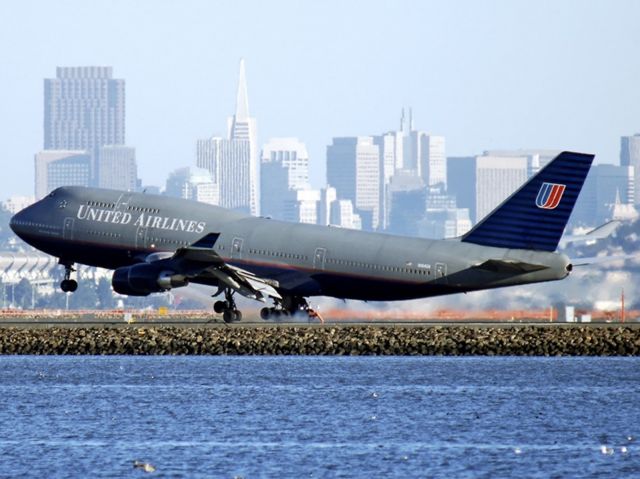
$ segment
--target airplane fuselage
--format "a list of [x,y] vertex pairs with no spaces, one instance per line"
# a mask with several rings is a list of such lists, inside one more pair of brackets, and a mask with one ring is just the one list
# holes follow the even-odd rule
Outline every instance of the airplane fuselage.
[[[10,225],[23,239],[35,247],[66,262],[114,269],[147,261],[150,256],[169,255],[194,243],[207,234],[220,233],[212,249],[227,263],[269,280],[281,294],[303,297],[320,295],[363,300],[400,300],[561,279],[568,275],[571,268],[567,256],[551,252],[481,246],[456,240],[429,240],[350,230],[336,227],[289,223],[265,218],[253,217],[207,204],[161,196],[79,187],[58,188],[47,197],[16,215]],[[544,269],[516,272],[476,267],[490,260],[545,265]],[[203,278],[192,281],[215,285],[215,281]]]

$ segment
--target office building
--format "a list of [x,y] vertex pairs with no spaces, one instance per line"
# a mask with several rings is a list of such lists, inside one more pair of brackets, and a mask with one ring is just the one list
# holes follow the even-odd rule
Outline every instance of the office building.
[[291,200],[284,202],[284,209],[282,219],[286,221],[311,224],[317,224],[319,219],[319,211],[321,200],[321,191],[310,189],[300,189],[296,190],[289,190],[291,194]]
[[528,176],[530,177],[537,173],[540,169],[544,167],[552,160],[561,153],[561,150],[541,149],[516,149],[514,150],[488,150],[483,153],[484,156],[495,157],[506,157],[510,158],[517,157],[525,157],[528,162]]
[[634,195],[634,205],[640,205],[640,133],[631,136],[625,136],[621,137],[620,161],[620,165],[624,167],[634,167],[634,183],[636,187]]
[[495,156],[481,155],[473,157],[452,157],[448,159],[447,174],[447,183],[448,193],[455,195],[458,208],[468,208],[472,222],[477,223],[514,192],[527,180],[530,170],[529,162],[526,156]]
[[257,138],[256,121],[249,113],[249,108],[244,60],[241,60],[235,114],[228,119],[227,139],[217,136],[204,140],[198,140],[197,145],[196,162],[198,167],[207,169],[211,173],[213,180],[219,187],[220,205],[232,209],[255,215],[259,215],[259,163],[257,149]]
[[362,217],[355,211],[352,200],[340,200],[338,199],[331,203],[331,225],[349,229],[363,230]]
[[200,168],[186,167],[173,171],[168,177],[164,194],[170,196],[197,201],[214,205],[218,205],[220,201],[218,186],[213,180],[208,170]]
[[335,188],[339,199],[351,200],[357,213],[361,216],[364,230],[378,229],[380,222],[380,174],[379,147],[374,143],[373,137],[352,137],[334,138],[332,144],[327,147],[327,182]]
[[299,198],[296,191],[309,189],[309,158],[305,144],[295,138],[274,138],[263,146],[261,157],[261,184],[260,188],[261,194],[261,215],[279,219],[285,219],[285,211],[292,202],[297,202]]
[[7,211],[13,214],[17,213],[23,209],[29,206],[35,202],[35,196],[13,196],[2,202],[2,207]]
[[415,146],[413,147],[416,155],[416,161],[418,165],[418,171],[423,181],[426,186],[433,186],[440,185],[446,188],[446,182],[447,178],[446,171],[447,166],[445,149],[445,139],[443,136],[431,135],[424,132],[416,131],[412,131],[412,142]]
[[[635,195],[635,170],[633,166],[621,166],[609,164],[594,164],[591,168],[575,206],[571,219],[572,225],[597,226],[612,219],[614,215],[613,209],[614,205],[628,205],[633,206]],[[618,206],[618,211],[622,211],[622,206]]]
[[104,188],[128,191],[135,191],[138,186],[137,168],[134,148],[116,145],[101,146],[99,150],[100,166],[100,170],[98,186]]
[[389,215],[387,231],[396,234],[407,236],[418,236],[418,222],[424,218],[426,210],[426,197],[427,191],[421,178],[412,170],[397,170],[395,175],[392,177],[388,187],[389,205]]
[[57,67],[56,78],[44,79],[44,150],[86,150],[91,156],[91,173],[92,181],[96,180],[99,173],[98,162],[99,148],[104,145],[125,145],[125,80],[112,78],[112,67]]
[[462,236],[471,229],[472,225],[469,215],[469,210],[465,208],[453,208],[447,209],[428,211],[426,217],[418,223],[418,235],[425,238],[436,239],[456,238]]
[[41,199],[54,189],[63,186],[91,186],[91,173],[92,155],[87,151],[80,150],[76,151],[72,150],[45,150],[35,155],[35,193],[36,199]]

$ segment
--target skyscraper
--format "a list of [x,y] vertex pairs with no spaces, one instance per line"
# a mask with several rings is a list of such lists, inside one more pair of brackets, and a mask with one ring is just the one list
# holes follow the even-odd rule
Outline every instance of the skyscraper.
[[338,198],[351,200],[355,207],[357,213],[361,216],[364,229],[378,229],[380,222],[380,169],[379,146],[374,144],[373,137],[355,137],[333,138],[333,143],[327,147],[327,182],[336,189]]
[[91,156],[88,151],[80,150],[45,150],[35,155],[35,193],[36,199],[40,199],[47,195],[50,191],[61,186],[75,185],[82,186],[90,186],[91,170]]
[[309,158],[305,144],[294,138],[273,138],[263,146],[261,157],[261,185],[260,189],[261,195],[261,206],[260,210],[262,215],[278,219],[285,219],[286,206],[298,200],[297,190],[309,189]]
[[128,191],[134,191],[138,185],[137,169],[135,157],[135,149],[127,146],[121,146],[110,145],[99,148],[100,168],[98,186],[102,188],[114,189]]
[[257,142],[256,119],[249,116],[249,110],[244,59],[240,63],[239,80],[236,101],[236,110],[234,115],[228,118],[228,132],[226,139],[215,136],[205,140],[197,140],[197,166],[208,169],[211,173],[215,182],[219,185],[220,205],[229,208],[255,215],[259,215],[259,162],[257,150]]
[[634,167],[635,174],[634,181],[635,185],[636,185],[634,197],[634,202],[636,205],[640,205],[640,133],[630,136],[625,136],[621,137],[620,164],[622,166],[630,166]]
[[414,131],[412,134],[412,141],[417,158],[418,170],[421,177],[426,186],[433,186],[440,185],[445,188],[447,178],[446,167],[445,138],[442,136],[431,135],[424,132]]
[[609,164],[596,164],[591,167],[577,202],[571,219],[573,223],[591,226],[597,226],[613,218],[612,206],[617,203],[624,205],[633,205],[635,194],[635,169],[631,166],[621,166]]
[[164,194],[170,196],[198,201],[209,204],[218,205],[219,203],[218,185],[213,182],[210,172],[202,168],[184,167],[173,171],[168,177]]
[[[57,67],[56,78],[44,79],[44,150],[36,155],[36,197],[43,197],[53,185],[89,185],[128,190],[134,189],[137,184],[137,172],[134,149],[125,146],[125,80],[112,78],[112,67]],[[88,157],[88,176],[84,173],[87,166],[86,157]]]
[[87,150],[92,157],[92,180],[96,180],[99,173],[97,162],[99,148],[104,145],[125,145],[125,80],[112,78],[112,67],[57,67],[56,78],[44,80],[44,150]]
[[527,157],[523,156],[509,157],[481,155],[476,157],[448,158],[448,173],[447,184],[449,193],[456,196],[458,208],[468,208],[472,220],[476,223],[483,218],[521,186],[528,179],[529,165]]

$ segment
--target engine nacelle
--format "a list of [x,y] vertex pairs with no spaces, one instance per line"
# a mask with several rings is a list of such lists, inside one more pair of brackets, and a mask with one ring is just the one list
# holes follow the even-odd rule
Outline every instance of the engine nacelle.
[[112,278],[112,286],[115,292],[125,295],[132,296],[146,296],[152,293],[162,292],[177,287],[186,286],[189,282],[184,276],[175,274],[173,271],[164,270],[155,265],[147,263],[143,263],[125,267],[119,268],[115,270]]

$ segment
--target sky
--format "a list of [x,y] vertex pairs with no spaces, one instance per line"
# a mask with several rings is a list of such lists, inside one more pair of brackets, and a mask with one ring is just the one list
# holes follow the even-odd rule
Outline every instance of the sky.
[[43,79],[55,77],[56,66],[113,66],[114,77],[126,79],[126,144],[135,147],[142,184],[163,185],[171,170],[195,164],[195,140],[226,132],[226,118],[234,112],[239,60],[245,57],[251,115],[256,118],[260,146],[272,137],[294,136],[305,142],[310,154],[312,186],[324,185],[326,149],[332,137],[378,134],[398,127],[401,107],[412,107],[415,128],[446,137],[448,156],[476,155],[487,149],[537,148],[566,149],[595,153],[599,163],[618,163],[620,136],[640,132],[640,27],[640,1],[610,1],[495,1],[379,1],[169,1],[3,0],[0,4],[0,162],[0,200],[15,195],[33,195],[33,155],[43,148]]

